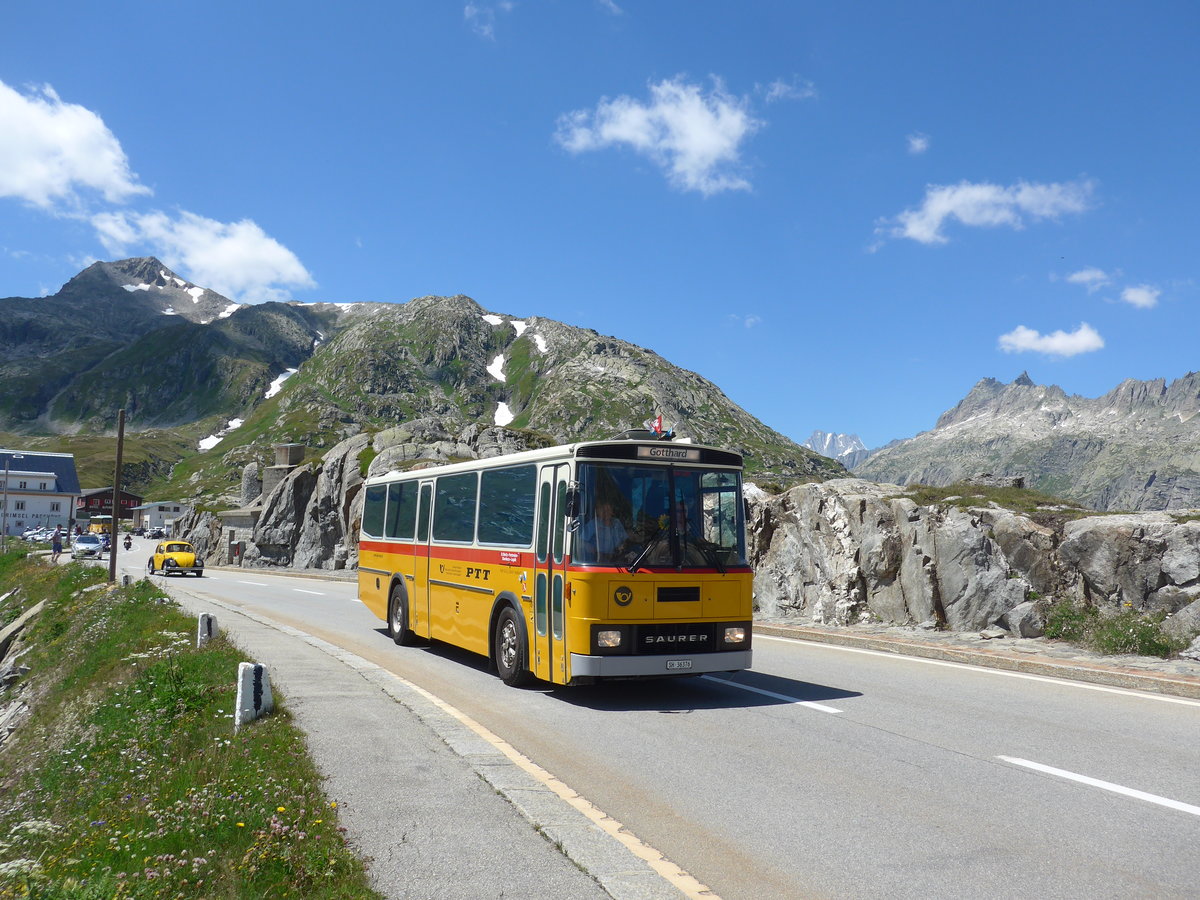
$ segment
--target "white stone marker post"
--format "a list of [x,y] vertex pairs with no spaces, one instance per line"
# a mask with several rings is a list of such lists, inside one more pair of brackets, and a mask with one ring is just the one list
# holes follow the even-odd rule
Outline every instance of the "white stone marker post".
[[216,618],[213,614],[203,613],[198,616],[198,624],[196,645],[197,649],[201,648],[217,635],[218,632]]
[[234,727],[236,732],[240,726],[273,711],[273,700],[268,673],[264,665],[244,662],[239,664]]

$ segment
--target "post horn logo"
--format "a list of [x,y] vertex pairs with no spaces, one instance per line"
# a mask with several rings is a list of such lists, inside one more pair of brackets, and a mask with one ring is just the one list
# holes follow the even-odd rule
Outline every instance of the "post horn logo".
[[624,586],[620,586],[614,592],[614,599],[617,605],[623,607],[627,606],[633,601],[633,593],[630,587]]

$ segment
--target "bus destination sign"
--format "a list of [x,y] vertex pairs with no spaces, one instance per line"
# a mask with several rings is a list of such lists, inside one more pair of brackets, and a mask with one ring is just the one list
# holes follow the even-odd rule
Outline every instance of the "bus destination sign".
[[700,461],[700,449],[692,449],[676,446],[638,446],[638,458],[686,461]]

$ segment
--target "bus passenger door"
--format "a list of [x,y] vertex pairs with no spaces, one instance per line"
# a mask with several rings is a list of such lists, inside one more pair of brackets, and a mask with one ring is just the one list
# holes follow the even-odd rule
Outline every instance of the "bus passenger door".
[[417,517],[416,540],[414,546],[414,578],[410,601],[422,627],[417,629],[417,633],[423,636],[432,638],[432,624],[430,604],[430,541],[433,481],[425,481],[420,483]]
[[535,543],[536,569],[534,592],[534,630],[531,649],[531,668],[537,677],[550,682],[562,684],[567,681],[563,592],[564,588],[565,505],[569,474],[569,465],[544,465],[539,473],[537,530]]

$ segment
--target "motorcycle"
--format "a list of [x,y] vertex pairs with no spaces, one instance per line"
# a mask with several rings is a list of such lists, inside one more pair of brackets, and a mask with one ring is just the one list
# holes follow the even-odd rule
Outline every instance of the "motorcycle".
[[124,539],[123,546],[126,551],[130,550],[132,547],[132,541],[131,537],[127,535]]

